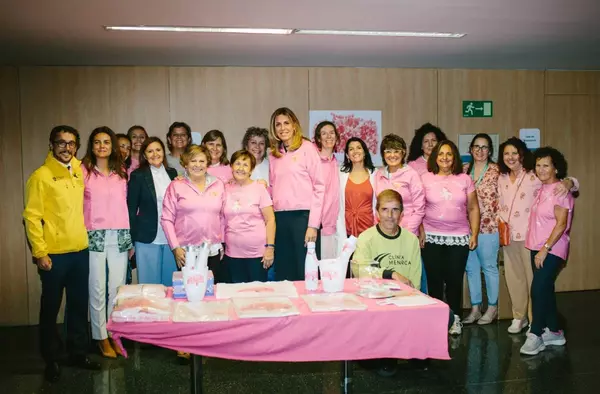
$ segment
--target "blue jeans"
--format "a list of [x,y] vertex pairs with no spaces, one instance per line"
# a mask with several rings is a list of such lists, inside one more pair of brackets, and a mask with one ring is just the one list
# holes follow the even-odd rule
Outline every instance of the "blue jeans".
[[135,248],[138,276],[138,282],[141,284],[162,284],[166,286],[172,286],[172,275],[177,269],[174,256],[168,244],[162,245],[135,242]]
[[559,324],[555,293],[555,281],[561,269],[564,264],[564,260],[557,256],[548,253],[541,268],[536,268],[534,259],[538,251],[531,250],[531,262],[533,273],[533,279],[531,287],[532,309],[532,313],[533,317],[531,327],[531,333],[541,336],[545,327],[553,332],[558,332],[560,328]]
[[476,306],[482,304],[482,294],[481,271],[483,270],[486,286],[489,307],[498,305],[499,283],[499,274],[497,262],[499,246],[499,236],[497,232],[492,234],[479,234],[478,239],[478,245],[476,249],[469,252],[466,268],[467,277],[471,302],[472,306]]

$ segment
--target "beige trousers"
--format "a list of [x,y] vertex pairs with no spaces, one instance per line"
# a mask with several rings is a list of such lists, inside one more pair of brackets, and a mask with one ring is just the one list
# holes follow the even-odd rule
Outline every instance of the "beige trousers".
[[524,241],[511,241],[510,245],[503,247],[505,273],[507,285],[512,305],[513,319],[523,320],[527,316],[530,323],[532,320],[530,290],[533,277],[533,273],[531,265],[531,260],[530,251],[526,249]]

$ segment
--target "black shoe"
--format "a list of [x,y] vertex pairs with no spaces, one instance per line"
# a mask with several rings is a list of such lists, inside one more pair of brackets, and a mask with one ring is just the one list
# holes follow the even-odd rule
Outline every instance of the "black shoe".
[[384,377],[388,378],[394,376],[398,371],[398,364],[396,359],[383,359],[382,358],[380,367],[376,371],[378,375]]
[[57,362],[52,362],[47,364],[45,368],[44,375],[45,380],[51,383],[54,383],[58,381],[60,377],[61,371],[60,367]]
[[71,361],[68,363],[72,366],[88,370],[91,370],[96,371],[101,369],[101,365],[99,363],[92,361],[86,356],[72,356],[69,361]]

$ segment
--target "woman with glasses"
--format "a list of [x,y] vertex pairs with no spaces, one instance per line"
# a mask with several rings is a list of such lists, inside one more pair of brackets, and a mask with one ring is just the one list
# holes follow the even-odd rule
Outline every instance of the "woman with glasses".
[[178,175],[183,175],[185,171],[180,161],[180,158],[182,154],[192,141],[191,129],[190,126],[183,122],[174,122],[169,128],[167,135],[167,145],[169,152],[167,156],[167,161],[170,167],[177,170]]
[[[496,219],[499,204],[498,187],[499,167],[492,161],[493,147],[491,138],[488,134],[480,133],[475,136],[471,142],[469,150],[471,157],[471,162],[463,166],[464,172],[470,176],[474,183],[480,210],[480,229],[478,237],[478,245],[476,249],[470,251],[467,261],[466,270],[472,308],[470,314],[463,320],[463,324],[471,324],[475,322],[480,325],[490,324],[496,318],[498,313],[497,309],[499,288],[499,274],[497,262],[499,246],[498,226]],[[482,294],[481,271],[484,275],[488,301],[485,314],[481,314]]]
[[148,137],[148,135],[144,127],[139,125],[134,125],[129,128],[127,134],[131,141],[131,164],[128,170],[129,174],[139,167],[140,163],[141,149],[144,142]]

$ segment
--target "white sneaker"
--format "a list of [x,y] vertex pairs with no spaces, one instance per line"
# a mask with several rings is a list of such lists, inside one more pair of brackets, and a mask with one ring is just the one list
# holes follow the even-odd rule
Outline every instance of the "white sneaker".
[[566,340],[564,336],[564,333],[561,329],[559,332],[555,333],[551,331],[547,328],[545,328],[543,333],[541,337],[545,345],[558,346],[562,346],[566,344]]
[[462,326],[463,326],[458,315],[454,315],[454,321],[449,331],[449,334],[452,335],[460,335],[462,332]]
[[508,332],[512,334],[517,334],[521,332],[524,328],[528,327],[529,323],[527,319],[528,318],[525,318],[521,320],[517,319],[513,319],[511,325],[508,329]]
[[531,355],[536,355],[542,351],[545,350],[545,346],[544,342],[542,338],[534,334],[527,334],[527,339],[524,345],[520,349],[520,354]]

